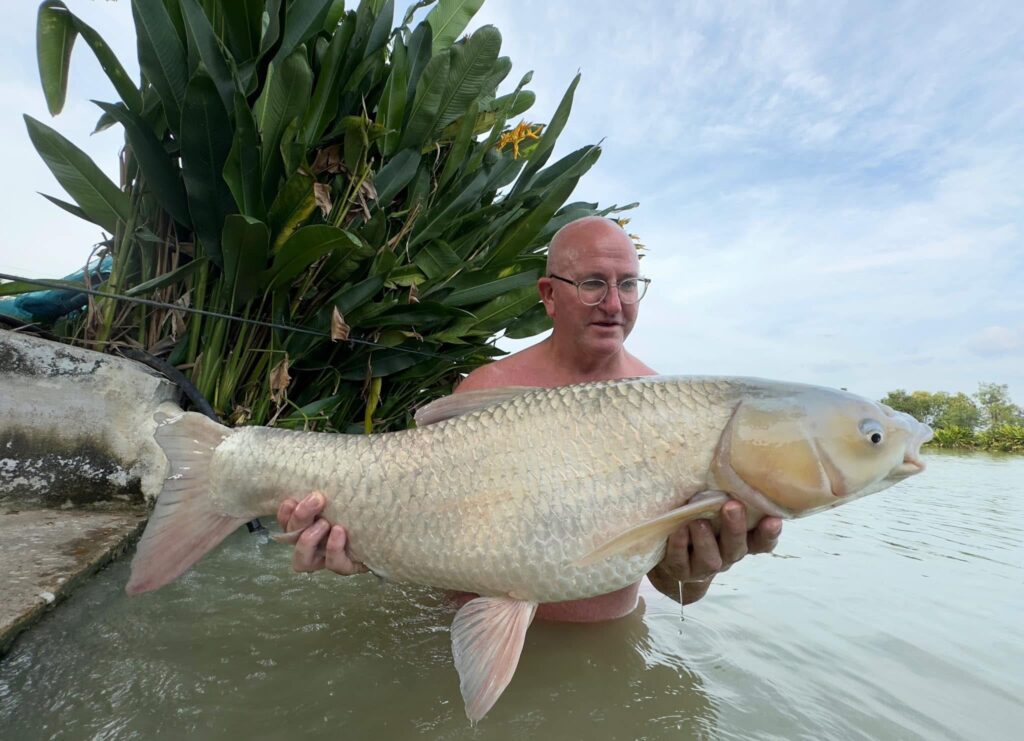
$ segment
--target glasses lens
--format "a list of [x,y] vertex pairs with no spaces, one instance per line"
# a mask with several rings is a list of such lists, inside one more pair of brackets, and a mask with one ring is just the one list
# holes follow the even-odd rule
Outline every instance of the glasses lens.
[[619,284],[619,288],[620,300],[624,303],[630,304],[639,302],[645,295],[649,283],[648,279],[638,278],[636,279],[627,279]]
[[587,305],[595,305],[600,303],[604,298],[607,292],[607,283],[599,279],[589,279],[578,283],[578,294],[581,301]]

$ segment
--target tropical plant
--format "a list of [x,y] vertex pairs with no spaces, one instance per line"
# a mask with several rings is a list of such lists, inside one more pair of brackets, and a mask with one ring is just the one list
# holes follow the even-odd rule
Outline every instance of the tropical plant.
[[99,35],[58,0],[45,0],[38,14],[38,59],[42,86],[52,115],[64,106],[72,47],[79,36],[96,56],[121,100],[97,103],[102,112],[97,129],[120,124],[125,132],[121,184],[112,183],[81,150],[49,126],[25,116],[32,143],[73,201],[49,200],[111,234],[99,248],[113,257],[112,271],[100,291],[158,300],[176,310],[98,298],[84,315],[59,328],[72,340],[102,348],[128,343],[168,357],[230,421],[332,430],[382,430],[405,426],[413,406],[449,391],[458,374],[497,355],[495,336],[528,337],[549,326],[535,289],[546,245],[556,228],[579,216],[623,210],[568,200],[580,178],[600,156],[598,145],[587,145],[548,164],[569,116],[578,74],[546,126],[519,121],[534,102],[529,73],[504,95],[497,92],[512,68],[497,28],[486,25],[459,39],[483,0],[441,0],[414,26],[413,19],[430,1],[415,3],[394,29],[394,0],[364,0],[352,11],[336,0],[132,0],[142,82],[134,83]]
[[951,426],[936,429],[930,444],[936,447],[954,449],[969,449],[977,447],[978,440],[973,429],[956,426]]

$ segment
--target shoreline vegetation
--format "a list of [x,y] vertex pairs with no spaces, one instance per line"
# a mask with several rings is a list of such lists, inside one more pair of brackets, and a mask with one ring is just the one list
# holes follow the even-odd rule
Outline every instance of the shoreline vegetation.
[[[57,206],[102,228],[110,236],[93,249],[97,260],[110,256],[110,273],[94,278],[88,309],[54,323],[51,330],[65,341],[106,352],[145,351],[180,370],[227,424],[345,432],[379,432],[409,427],[411,410],[449,392],[460,375],[500,355],[496,337],[529,338],[551,326],[535,288],[552,234],[569,221],[592,214],[609,216],[634,207],[571,200],[577,183],[602,154],[596,142],[553,159],[557,139],[566,126],[580,75],[575,74],[547,124],[528,118],[535,100],[529,71],[516,82],[498,30],[491,24],[463,33],[484,0],[421,0],[396,16],[395,0],[281,2],[277,0],[132,0],[141,78],[133,81],[98,34],[59,0],[44,0],[39,9],[37,50],[41,82],[52,116],[64,108],[74,41],[97,58],[112,83],[115,102],[97,102],[97,130],[120,125],[126,137],[116,184],[79,148],[44,122],[25,116],[31,142],[73,202],[47,196]],[[0,296],[38,290],[27,282],[0,285]],[[158,302],[143,306],[125,298]]]
[[910,394],[901,389],[890,392],[880,401],[896,410],[905,412],[930,425],[936,433],[927,446],[945,449],[962,450],[980,450],[1024,454],[1024,408],[1013,404],[1006,384],[979,383],[979,390],[970,396],[961,392],[954,395],[944,392],[915,391]]

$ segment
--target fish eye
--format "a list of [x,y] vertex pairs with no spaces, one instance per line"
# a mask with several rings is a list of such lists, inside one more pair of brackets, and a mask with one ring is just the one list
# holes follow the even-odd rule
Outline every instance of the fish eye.
[[861,433],[874,445],[879,445],[884,439],[884,431],[880,423],[875,420],[868,419],[861,422],[860,427]]

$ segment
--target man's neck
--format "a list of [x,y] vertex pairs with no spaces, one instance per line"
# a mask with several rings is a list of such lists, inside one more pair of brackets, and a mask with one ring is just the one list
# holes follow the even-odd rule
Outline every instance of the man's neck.
[[565,374],[579,381],[591,381],[616,379],[630,374],[630,355],[622,348],[610,355],[597,355],[581,353],[577,347],[569,347],[556,341],[553,336],[544,342],[544,348],[549,360],[548,367],[561,369]]

